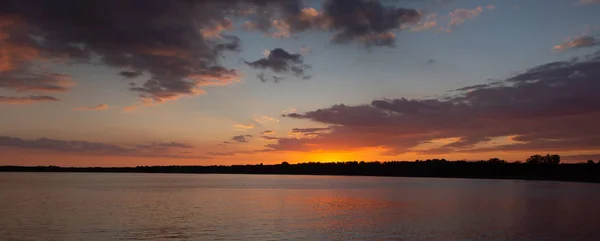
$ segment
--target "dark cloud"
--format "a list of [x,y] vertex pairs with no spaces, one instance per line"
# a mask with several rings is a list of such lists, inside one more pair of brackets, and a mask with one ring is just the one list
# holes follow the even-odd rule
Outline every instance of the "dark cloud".
[[238,78],[237,72],[220,65],[219,60],[225,51],[235,51],[239,49],[240,39],[234,36],[219,33],[219,38],[211,38],[202,34],[216,33],[215,22],[226,27],[227,17],[237,10],[251,6],[278,6],[280,1],[272,0],[236,0],[224,1],[210,0],[188,1],[134,0],[92,0],[88,1],[66,0],[49,1],[37,0],[8,0],[0,2],[0,31],[4,37],[0,42],[0,46],[6,54],[0,61],[0,87],[23,91],[66,91],[65,87],[56,83],[52,76],[35,69],[32,64],[35,59],[54,60],[69,63],[90,63],[97,60],[102,64],[121,70],[120,74],[126,77],[134,77],[147,73],[150,77],[142,87],[136,87],[131,90],[137,92],[148,102],[160,102],[186,95],[194,95],[202,93],[201,87],[208,85],[222,85],[230,83]]
[[268,140],[278,140],[279,138],[280,137],[268,136],[262,136],[263,139]]
[[476,85],[468,86],[457,89],[455,90],[458,91],[467,91],[472,90],[485,88],[489,86],[489,84],[478,84]]
[[330,128],[296,128],[292,129],[291,133],[295,133],[310,134],[318,133],[330,130]]
[[[385,6],[379,1],[353,0],[330,0],[325,3],[324,11],[328,17],[329,23],[332,29],[336,32],[332,40],[335,43],[346,43],[356,39],[361,41],[370,42],[365,39],[369,36],[379,36],[383,34],[383,40],[391,37],[386,37],[391,30],[400,28],[402,24],[415,23],[420,20],[421,15],[418,11],[411,9],[398,8],[391,6]],[[385,40],[372,42],[376,45],[389,45],[394,42]],[[380,39],[377,37],[373,39]]]
[[135,78],[143,74],[142,72],[136,71],[123,71],[119,72],[119,76],[120,75],[124,77],[131,78]]
[[155,143],[144,145],[137,145],[138,148],[185,148],[187,149],[194,148],[194,146],[184,143],[178,142],[171,141],[173,142]]
[[[275,73],[282,74],[290,74],[296,77],[301,78],[305,77],[305,70],[311,67],[305,64],[300,54],[293,54],[286,51],[280,48],[277,48],[270,51],[268,56],[264,58],[251,62],[245,61],[245,63],[251,67],[258,69],[266,70],[270,70]],[[264,82],[268,80],[263,73],[262,73],[257,76]],[[283,78],[278,76],[273,76],[273,81],[278,82]]]
[[275,134],[275,131],[267,130],[260,133],[262,135],[271,135]]
[[235,136],[231,138],[231,140],[239,143],[247,143],[254,137],[251,135],[238,135],[240,136]]
[[[400,8],[374,0],[325,0],[322,12],[303,6],[302,0],[227,0],[170,1],[154,0],[91,0],[87,1],[69,0],[46,1],[42,0],[5,0],[0,3],[0,46],[4,54],[0,60],[0,88],[18,91],[46,92],[51,91],[67,91],[72,83],[67,76],[47,72],[35,64],[37,60],[54,61],[69,64],[99,64],[115,68],[115,73],[128,78],[149,76],[144,84],[129,88],[143,99],[146,104],[158,103],[184,96],[203,94],[203,87],[213,85],[226,85],[239,80],[238,71],[222,66],[220,62],[227,51],[240,51],[241,39],[226,33],[235,21],[229,18],[248,18],[253,28],[267,30],[273,28],[283,32],[318,31],[331,31],[335,33],[332,42],[337,43],[361,41],[368,45],[393,45],[395,41],[393,30],[401,29],[403,24],[410,24],[419,20],[420,14],[417,10]],[[277,74],[288,73],[303,79],[310,78],[304,73],[308,66],[298,56],[276,48],[268,58],[249,63],[253,67],[271,70]],[[268,78],[279,82],[283,76],[273,76]]]
[[60,101],[57,98],[49,96],[34,96],[18,97],[4,96],[0,96],[0,104],[4,103],[7,104],[26,104],[38,102],[49,102]]
[[[394,3],[400,1],[356,0],[325,0],[321,11],[308,7],[302,6],[301,1],[282,1],[280,6],[282,10],[279,16],[262,12],[257,13],[258,17],[254,17],[252,22],[247,22],[245,29],[257,29],[276,37],[288,37],[294,33],[312,30],[333,32],[332,43],[344,44],[357,41],[369,46],[394,46],[396,37],[393,31],[404,29],[404,25],[416,24],[421,18],[421,13],[414,9],[399,8],[391,4],[386,6],[383,2],[390,2]],[[268,31],[272,29],[276,31],[273,33]],[[276,18],[273,22],[268,20]]]
[[[452,142],[438,145],[421,152],[436,153],[465,152],[559,150],[600,150],[600,131],[596,123],[600,115],[600,100],[597,96],[597,92],[600,88],[600,51],[592,55],[576,60],[556,62],[538,66],[504,80],[502,84],[494,83],[463,88],[458,94],[444,99],[395,99],[375,100],[371,104],[354,106],[338,105],[301,114],[289,114],[284,116],[300,119],[306,119],[325,124],[331,125],[331,131],[318,134],[314,139],[280,138],[277,143],[268,146],[276,150],[311,150],[315,148],[352,149],[363,147],[383,147],[387,154],[399,154],[414,151],[417,146],[440,139],[457,138]],[[505,141],[495,144],[491,142],[496,138],[501,138]]]
[[191,148],[190,146],[175,142],[161,143],[156,143],[149,145],[137,145],[134,147],[129,147],[106,143],[72,140],[61,140],[46,138],[42,138],[31,140],[27,140],[14,137],[0,136],[0,146],[17,148],[34,149],[76,154],[89,155],[120,156],[158,157],[171,158],[207,158],[203,156],[185,155],[170,152],[170,147]]

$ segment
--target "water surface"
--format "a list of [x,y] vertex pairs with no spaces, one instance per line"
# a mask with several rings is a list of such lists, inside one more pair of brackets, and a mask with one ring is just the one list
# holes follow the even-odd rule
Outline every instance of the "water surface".
[[0,239],[5,240],[430,240],[437,241],[508,240],[531,241],[600,240],[600,184],[530,181],[375,177],[245,175],[217,175],[94,173],[0,173]]

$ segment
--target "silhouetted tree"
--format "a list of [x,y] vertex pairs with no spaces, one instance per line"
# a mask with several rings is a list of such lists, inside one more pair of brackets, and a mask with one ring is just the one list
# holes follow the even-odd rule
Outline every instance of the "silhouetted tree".
[[30,171],[43,172],[113,172],[146,173],[203,173],[276,174],[341,175],[394,176],[419,177],[441,177],[480,178],[506,178],[536,180],[560,180],[571,181],[600,182],[600,163],[592,165],[593,161],[555,165],[560,163],[560,155],[534,155],[527,159],[527,163],[514,162],[510,163],[498,158],[492,158],[485,161],[470,162],[466,161],[452,161],[441,159],[418,160],[414,162],[402,161],[373,162],[353,161],[330,163],[322,163],[314,162],[291,164],[285,161],[279,164],[234,165],[230,166],[219,165],[211,166],[149,166],[127,167],[109,167],[105,168],[95,167],[68,167],[46,166],[30,167],[8,166],[0,166],[0,172]]
[[592,160],[588,160],[587,163],[588,164],[592,165],[596,163]]
[[560,162],[560,156],[558,155],[552,155],[548,154],[545,156],[541,156],[543,155],[535,154],[537,155],[530,156],[526,161],[526,163],[531,164],[559,164]]
[[486,162],[490,163],[503,164],[504,164],[507,162],[498,158],[491,158]]

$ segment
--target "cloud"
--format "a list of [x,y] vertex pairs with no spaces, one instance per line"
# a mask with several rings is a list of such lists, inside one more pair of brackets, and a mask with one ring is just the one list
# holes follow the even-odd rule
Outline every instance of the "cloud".
[[263,139],[272,141],[273,140],[278,140],[279,138],[280,137],[268,136],[261,136]]
[[137,145],[138,148],[145,149],[153,149],[157,148],[161,149],[172,148],[179,148],[190,149],[195,147],[189,144],[178,142],[172,141],[170,142],[157,143],[145,144]]
[[128,106],[123,108],[122,110],[125,112],[129,112],[133,111],[139,107],[140,106],[133,105],[132,106]]
[[[472,19],[476,18],[480,14],[482,13],[484,8],[480,6],[473,9],[457,9],[449,13],[450,20],[449,21],[449,26],[456,26],[462,24],[465,20]],[[489,9],[493,9],[493,5],[489,5],[492,6],[487,8]]]
[[288,131],[288,136],[292,136],[295,138],[313,138],[323,134],[331,130],[331,128],[293,128],[289,133]]
[[300,1],[284,1],[280,4],[281,10],[280,14],[272,14],[268,11],[256,12],[253,20],[244,23],[244,29],[261,31],[270,36],[281,38],[287,38],[296,33],[308,31],[325,31],[334,33],[331,39],[331,43],[342,44],[353,42],[361,42],[368,45],[377,46],[394,46],[396,35],[392,32],[402,30],[403,26],[417,23],[421,17],[421,13],[414,9],[401,8],[391,5],[384,5],[382,0],[325,0],[320,11],[311,7],[303,7]]
[[296,128],[292,129],[291,133],[295,133],[310,134],[319,133],[331,130],[331,128]]
[[239,135],[231,138],[231,140],[240,143],[247,143],[254,137],[251,135]]
[[263,150],[258,150],[240,151],[221,152],[209,152],[205,154],[209,156],[223,157],[234,156],[240,154],[253,154],[270,151],[271,150],[265,149],[261,149]]
[[[266,70],[270,70],[275,73],[282,74],[290,74],[298,78],[302,78],[306,77],[305,70],[310,68],[310,66],[305,64],[301,55],[299,54],[293,54],[286,51],[280,48],[276,48],[268,52],[268,56],[252,62],[245,61],[246,64],[251,67],[257,69]],[[278,82],[279,80],[274,75],[273,81]],[[267,81],[264,79],[260,79],[264,81],[262,82]]]
[[258,123],[263,125],[266,124],[279,122],[279,120],[272,117],[266,116],[257,116],[253,117],[253,120]]
[[410,29],[413,31],[422,31],[434,28],[438,26],[437,14],[431,14],[429,15],[428,15],[416,24]]
[[589,160],[600,161],[600,154],[586,154],[582,155],[573,155],[561,156],[561,160],[562,159],[573,161],[587,161]]
[[119,72],[119,76],[120,75],[127,78],[135,78],[142,75],[143,73],[139,71],[129,71],[126,70]]
[[236,130],[243,131],[251,129],[252,129],[256,126],[253,124],[235,124],[234,127]]
[[[393,6],[385,6],[379,1],[349,0],[331,0],[325,2],[324,9],[324,13],[327,18],[327,24],[335,33],[332,39],[332,43],[347,43],[353,40],[364,38],[371,35],[371,41],[369,43],[379,46],[393,46],[395,37],[390,34],[392,30],[398,29],[405,24],[413,24],[418,22],[421,17],[421,13],[413,9],[398,8]],[[383,38],[378,40],[378,37]]]
[[[392,99],[374,100],[370,104],[351,106],[341,104],[322,109],[299,113],[285,114],[290,118],[311,120],[318,123],[330,125],[331,130],[317,134],[310,138],[279,138],[276,143],[267,145],[273,150],[289,150],[302,151],[325,150],[355,150],[359,148],[381,148],[384,154],[396,155],[409,152],[426,153],[470,153],[500,151],[527,151],[546,150],[550,151],[573,150],[600,150],[600,131],[597,127],[597,120],[600,116],[600,101],[597,97],[597,91],[600,87],[600,52],[574,60],[554,62],[534,67],[504,80],[500,83],[492,83],[461,88],[455,95],[441,99]],[[509,141],[496,143],[495,139],[513,137]],[[441,139],[451,139],[449,143],[435,143]],[[428,143],[438,145],[423,148]]]
[[212,85],[226,85],[236,82],[240,78],[237,71],[220,65],[220,60],[225,52],[240,50],[240,38],[222,33],[232,27],[228,16],[237,17],[236,13],[251,6],[274,6],[275,11],[281,8],[278,0],[242,0],[220,1],[214,0],[192,1],[150,1],[134,0],[128,1],[106,0],[94,0],[83,2],[75,0],[59,0],[51,2],[40,0],[7,0],[0,3],[0,47],[2,54],[0,60],[0,88],[6,88],[18,91],[66,91],[68,87],[64,84],[63,77],[52,73],[45,73],[33,64],[37,61],[48,61],[64,63],[88,63],[99,64],[114,68],[116,73],[129,78],[149,76],[143,86],[130,88],[149,104],[162,102],[179,98],[183,96],[193,96],[203,93],[202,87]]
[[[262,31],[277,30],[272,34],[284,37],[296,32],[313,31],[333,32],[332,43],[345,43],[359,41],[369,45],[379,45],[394,46],[396,36],[393,31],[401,30],[400,26],[418,22],[421,16],[419,11],[384,4],[377,0],[325,0],[321,11],[303,5],[302,0],[232,0],[228,1],[212,0],[189,1],[97,0],[83,1],[71,0],[59,0],[50,2],[41,0],[5,0],[0,5],[0,52],[0,88],[18,91],[47,92],[56,91],[68,91],[73,82],[64,74],[47,72],[36,63],[43,62],[102,65],[113,68],[116,74],[128,78],[147,78],[143,84],[128,88],[141,98],[144,104],[151,105],[188,96],[196,96],[205,93],[204,87],[229,85],[240,81],[239,71],[222,65],[221,61],[226,53],[240,51],[241,39],[225,32],[234,28],[233,22],[247,20],[247,28]],[[303,74],[307,66],[293,54],[283,55],[284,51],[275,51],[270,58],[252,62],[251,66],[271,70],[277,73],[288,73],[304,79],[309,77]],[[274,81],[282,80],[282,75],[268,78]]]
[[201,33],[204,38],[215,38],[220,37],[222,36],[222,32],[233,28],[232,20],[228,19],[221,19],[221,20],[215,23],[211,26],[209,26],[201,30]]
[[433,29],[444,32],[452,32],[453,28],[464,23],[465,21],[475,19],[482,13],[486,10],[490,10],[491,11],[496,9],[495,5],[489,5],[485,6],[478,6],[472,9],[456,9],[450,12],[446,15],[439,15],[435,13],[429,14],[421,18],[417,23],[410,26],[405,26],[403,27],[412,31],[423,31]]
[[5,104],[28,104],[38,102],[49,102],[60,101],[57,98],[49,96],[34,96],[18,97],[4,96],[0,96],[0,104],[4,103]]
[[99,105],[91,107],[78,107],[73,110],[84,111],[88,111],[103,110],[107,109],[109,106],[106,104],[99,104]]
[[312,48],[308,47],[304,45],[302,45],[300,49],[300,53],[305,54],[305,55],[310,53],[312,52]]
[[577,37],[560,44],[553,47],[553,51],[559,52],[562,51],[573,48],[581,48],[598,46],[600,45],[600,41],[596,38],[592,36],[581,36]]
[[595,3],[600,3],[600,0],[580,0],[579,2],[582,4],[587,5]]
[[261,135],[273,135],[277,133],[274,131],[269,130],[261,132]]
[[18,92],[67,92],[70,86],[74,85],[69,76],[55,73],[44,73],[42,74],[28,73],[22,70],[15,71],[10,71],[0,72],[0,87]]
[[189,155],[183,155],[173,151],[169,148],[175,147],[184,148],[192,148],[190,146],[175,142],[160,143],[156,143],[149,145],[135,145],[130,147],[106,143],[75,140],[61,140],[42,137],[37,139],[28,140],[15,137],[4,136],[0,136],[0,146],[6,147],[43,150],[84,155],[119,156],[153,157],[176,158],[208,158],[204,156]]

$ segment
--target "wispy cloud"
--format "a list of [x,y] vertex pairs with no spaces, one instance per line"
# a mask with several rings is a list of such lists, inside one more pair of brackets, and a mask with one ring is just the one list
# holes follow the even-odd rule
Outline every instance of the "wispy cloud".
[[581,48],[599,46],[600,42],[596,37],[584,35],[585,36],[574,37],[576,38],[569,39],[565,42],[560,44],[553,47],[553,51],[559,52],[562,51],[574,48]]
[[34,96],[18,97],[4,96],[0,96],[0,104],[4,103],[5,104],[28,104],[38,102],[49,102],[60,101],[57,98],[49,96]]
[[103,110],[108,109],[109,106],[106,104],[99,104],[99,105],[91,107],[78,107],[73,110],[80,111],[92,111]]
[[277,133],[274,131],[269,130],[261,132],[261,135],[273,135]]
[[0,146],[12,148],[34,149],[82,155],[105,156],[124,156],[147,157],[182,158],[189,158],[200,159],[209,157],[190,154],[182,154],[173,148],[192,148],[192,146],[187,144],[176,142],[170,142],[132,145],[127,146],[108,143],[84,141],[78,140],[61,140],[42,137],[37,139],[23,139],[15,137],[4,136],[0,136]]
[[231,140],[236,142],[239,143],[247,143],[254,137],[251,135],[239,135],[231,138]]
[[580,0],[579,2],[584,5],[587,5],[595,3],[600,3],[600,0]]
[[130,106],[128,106],[123,108],[122,110],[125,112],[129,112],[133,111],[139,107],[140,106],[134,105]]
[[256,128],[254,124],[236,124],[235,123],[234,128],[239,131],[244,131]]
[[473,9],[457,9],[453,11],[448,14],[449,18],[449,22],[447,26],[452,27],[459,25],[463,23],[467,20],[476,18],[477,17],[483,12],[484,8],[490,10],[494,10],[496,6],[492,5],[490,5],[483,7],[484,6],[479,6]]
[[268,116],[264,115],[266,116],[254,116],[253,119],[256,122],[263,125],[271,123],[275,123],[279,122],[279,120],[275,118]]

